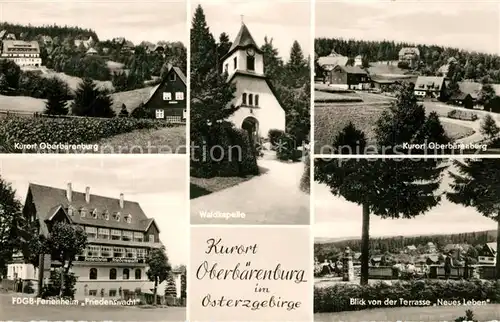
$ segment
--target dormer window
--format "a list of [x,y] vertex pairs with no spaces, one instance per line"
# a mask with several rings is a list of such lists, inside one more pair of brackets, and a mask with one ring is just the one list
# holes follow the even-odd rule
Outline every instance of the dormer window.
[[109,216],[110,218],[109,213],[108,211],[107,211],[105,211],[103,215],[104,220],[109,220]]
[[125,222],[130,223],[131,223],[131,218],[132,218],[130,214],[128,214],[124,216],[124,218]]
[[83,218],[85,218],[87,214],[87,210],[85,208],[81,208],[80,211],[80,216]]
[[113,219],[117,221],[120,221],[121,216],[120,212],[117,212],[113,214]]
[[242,105],[246,105],[247,103],[247,95],[248,94],[244,93],[242,95]]
[[71,216],[75,215],[74,214],[74,208],[71,206],[69,206],[68,209],[68,214]]
[[97,219],[98,215],[97,209],[94,209],[92,212],[92,217],[93,219]]

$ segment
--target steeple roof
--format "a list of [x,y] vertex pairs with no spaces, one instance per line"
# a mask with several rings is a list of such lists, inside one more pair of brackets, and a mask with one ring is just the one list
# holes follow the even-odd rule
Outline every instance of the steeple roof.
[[224,57],[224,59],[230,55],[235,51],[238,49],[242,48],[253,47],[257,52],[261,53],[260,49],[253,38],[247,26],[243,23],[242,23],[241,27],[228,52]]

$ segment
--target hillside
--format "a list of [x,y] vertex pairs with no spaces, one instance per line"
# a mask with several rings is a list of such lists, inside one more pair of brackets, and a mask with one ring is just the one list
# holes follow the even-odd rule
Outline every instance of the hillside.
[[398,55],[401,48],[406,47],[417,47],[420,53],[420,58],[421,64],[418,68],[418,71],[425,75],[437,75],[439,68],[448,64],[451,59],[455,59],[457,68],[452,72],[457,81],[470,80],[479,80],[488,75],[494,83],[500,83],[500,56],[496,55],[468,51],[457,48],[446,47],[426,44],[415,44],[402,42],[388,41],[371,41],[351,39],[348,40],[340,38],[317,38],[315,41],[315,51],[316,57],[323,57],[329,55],[333,50],[342,56],[354,57],[358,55],[362,55],[370,62],[398,60]]

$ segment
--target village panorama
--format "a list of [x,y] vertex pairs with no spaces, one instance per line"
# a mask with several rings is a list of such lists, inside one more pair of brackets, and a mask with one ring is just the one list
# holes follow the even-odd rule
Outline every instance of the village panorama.
[[[470,30],[476,16],[499,17],[496,5],[489,6],[485,4],[474,8],[459,4],[460,15],[469,10],[467,17],[458,22],[461,16],[448,16],[446,12],[451,5],[444,4],[442,9],[432,5],[429,9],[433,14],[429,16],[412,7],[414,4],[395,4],[389,2],[379,5],[317,3],[315,51],[314,124],[315,154],[429,154],[497,153],[500,142],[498,138],[500,125],[498,117],[500,110],[500,57],[498,53],[498,26],[480,28],[481,37],[491,45],[485,50],[486,45],[471,47],[472,30],[461,42],[453,39],[445,42],[445,35],[458,38],[460,34],[451,27],[441,28],[442,20],[446,18],[450,25],[463,24]],[[350,18],[361,21],[346,34],[342,34],[343,26],[321,12],[351,10],[360,10]],[[376,27],[370,26],[370,32],[364,32],[364,23],[370,19],[377,21]],[[396,12],[410,16],[408,24],[401,23]],[[429,20],[424,31],[416,21]],[[390,20],[384,20],[384,15],[393,13]],[[435,30],[442,30],[442,37],[436,35]],[[499,21],[486,19],[491,24]]]
[[[187,107],[186,102],[186,69],[187,49],[181,40],[139,40],[134,34],[135,44],[116,28],[111,39],[102,39],[97,31],[84,25],[70,26],[55,21],[50,24],[0,22],[0,152],[8,153],[185,153]],[[105,24],[99,26],[109,35]]]
[[410,321],[491,321],[500,319],[499,279],[500,275],[500,256],[498,252],[500,227],[497,202],[500,184],[500,160],[487,158],[480,159],[422,159],[418,161],[407,159],[325,159],[315,158],[314,163],[314,201],[315,207],[314,242],[314,305],[315,321],[332,321],[337,320],[362,321],[368,319],[376,321],[395,321],[403,319]]

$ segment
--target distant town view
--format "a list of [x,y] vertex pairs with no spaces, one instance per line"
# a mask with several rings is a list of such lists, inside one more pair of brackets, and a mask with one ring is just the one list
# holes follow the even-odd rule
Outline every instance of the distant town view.
[[[155,42],[144,40],[136,44],[127,39],[127,35],[117,34],[111,39],[101,39],[95,30],[82,26],[66,26],[55,22],[50,25],[24,24],[0,22],[0,144],[3,152],[38,152],[26,151],[28,144],[45,143],[62,143],[72,145],[96,143],[104,153],[185,153],[186,87],[187,51],[183,42],[166,40]],[[28,128],[33,130],[22,132],[18,128]],[[22,143],[25,148],[20,148],[13,143]],[[93,132],[96,127],[103,130]],[[66,152],[64,147],[58,152]]]
[[[328,22],[323,14],[319,14],[315,47],[315,123],[316,153],[333,153],[352,154],[358,152],[340,151],[340,147],[359,147],[364,155],[365,145],[376,146],[379,152],[382,147],[394,147],[409,143],[421,144],[427,142],[443,144],[454,143],[466,150],[478,150],[483,153],[485,148],[494,149],[498,148],[500,101],[500,55],[436,44],[431,36],[424,42],[401,41],[403,35],[396,41],[387,21],[382,21],[371,29],[379,30],[378,39],[374,40],[375,32],[371,33],[372,38],[359,38],[362,33],[364,20],[377,20],[385,14],[396,21],[398,11],[409,16],[410,20],[401,34],[419,34],[419,26],[411,24],[414,18],[425,16],[429,24],[439,29],[443,18],[456,23],[460,17],[453,18],[431,6],[432,15],[420,11],[410,12],[412,4],[399,5],[388,2],[377,4],[349,4],[337,3],[317,3],[317,12],[332,10],[339,11],[351,9],[358,10],[355,16],[361,20],[349,32],[358,36],[354,39],[343,35],[334,22]],[[493,47],[498,41],[498,27],[489,30],[486,36]],[[497,7],[485,5],[473,9],[483,12]],[[462,15],[468,7],[461,4],[457,9]],[[470,25],[474,17],[472,12],[464,23]],[[403,128],[396,130],[390,124],[402,123]],[[472,34],[464,34],[464,45]],[[447,29],[443,27],[443,32],[454,32]],[[413,150],[414,155],[423,152]],[[331,24],[330,37],[327,31]],[[434,128],[425,132],[424,128]]]

